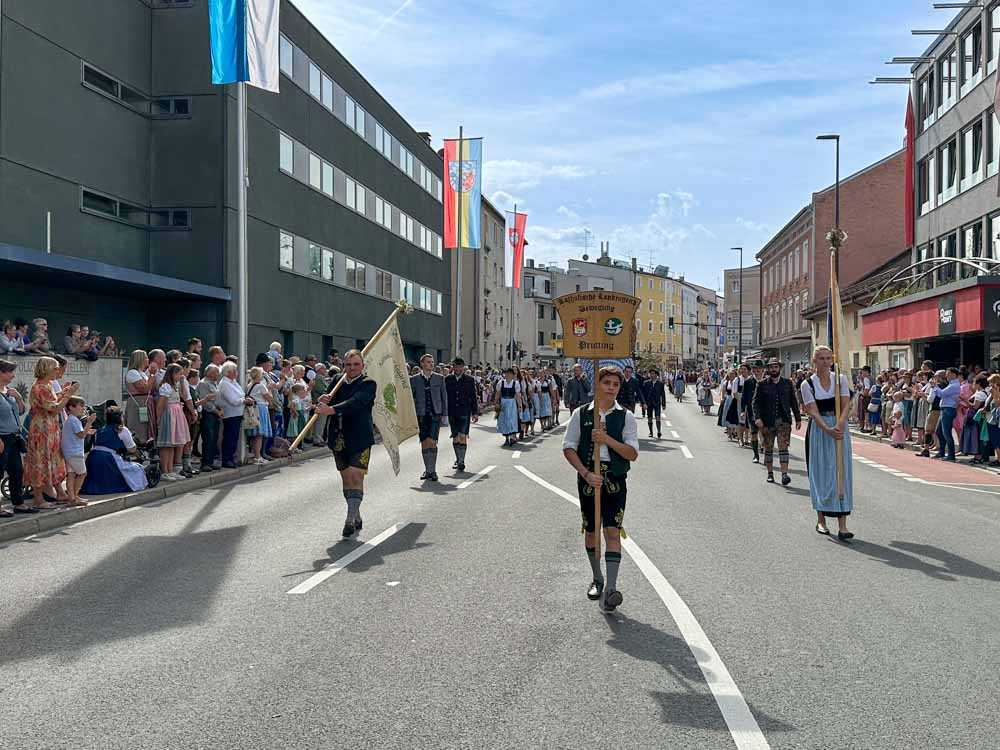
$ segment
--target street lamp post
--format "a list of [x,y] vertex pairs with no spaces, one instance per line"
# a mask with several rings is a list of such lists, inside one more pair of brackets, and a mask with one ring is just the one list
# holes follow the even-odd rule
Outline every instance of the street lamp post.
[[739,337],[737,347],[737,355],[738,363],[742,365],[743,359],[742,341],[743,337],[743,247],[734,247],[730,250],[739,251],[740,255],[739,284]]

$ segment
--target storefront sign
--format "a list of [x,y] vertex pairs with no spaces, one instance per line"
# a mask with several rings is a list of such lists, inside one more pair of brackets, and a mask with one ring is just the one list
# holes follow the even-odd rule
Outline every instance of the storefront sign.
[[988,333],[1000,333],[1000,287],[985,287],[982,299],[982,312],[984,331]]
[[949,335],[956,333],[956,318],[955,299],[954,295],[948,294],[939,298],[938,303],[938,335]]
[[575,292],[558,298],[553,301],[560,318],[563,330],[571,334],[563,337],[564,357],[599,358],[627,358],[633,354],[635,347],[635,313],[641,301],[636,297],[622,293],[602,291]]

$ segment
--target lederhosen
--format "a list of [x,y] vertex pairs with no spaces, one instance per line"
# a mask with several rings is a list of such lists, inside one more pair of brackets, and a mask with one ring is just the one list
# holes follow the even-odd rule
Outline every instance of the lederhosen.
[[[601,508],[602,524],[604,528],[621,528],[625,511],[627,490],[626,481],[630,463],[609,448],[610,461],[600,461],[600,472],[603,482],[601,492]],[[594,451],[597,447],[592,441],[595,407],[591,404],[580,409],[580,441],[576,450],[582,462],[592,471]],[[578,474],[577,481],[582,519],[582,530],[589,533],[595,531],[594,489]],[[622,409],[613,409],[605,418],[607,435],[622,443],[627,413]]]
[[[836,416],[836,399],[835,395],[831,397],[822,399],[817,398],[815,388],[812,381],[812,376],[806,380],[813,395],[816,406],[818,411],[821,416]],[[813,428],[811,424],[806,431],[805,442],[805,454],[807,473],[809,466],[809,451],[810,435]],[[835,383],[837,388],[841,387],[841,383]]]

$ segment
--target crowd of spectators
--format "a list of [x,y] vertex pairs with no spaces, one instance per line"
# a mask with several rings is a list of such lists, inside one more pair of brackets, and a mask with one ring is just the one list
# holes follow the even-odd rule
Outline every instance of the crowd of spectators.
[[[334,349],[323,363],[314,355],[285,357],[277,341],[247,371],[246,389],[240,383],[238,361],[217,345],[204,352],[202,340],[191,338],[185,350],[135,350],[128,356],[122,403],[86,404],[78,382],[65,378],[69,355],[89,359],[114,354],[115,340],[76,324],[69,328],[64,341],[66,355],[52,352],[44,319],[35,320],[35,335],[28,338],[26,322],[5,323],[0,361],[0,473],[11,508],[0,505],[0,518],[65,506],[86,506],[83,496],[142,489],[146,482],[141,462],[156,462],[162,480],[175,483],[195,475],[238,466],[241,442],[246,441],[245,462],[264,465],[274,458],[288,455],[291,440],[305,431],[316,401],[327,389],[343,363]],[[37,354],[33,383],[25,394],[12,385],[17,368],[14,355]],[[319,417],[302,440],[305,445],[324,445],[325,417]]]

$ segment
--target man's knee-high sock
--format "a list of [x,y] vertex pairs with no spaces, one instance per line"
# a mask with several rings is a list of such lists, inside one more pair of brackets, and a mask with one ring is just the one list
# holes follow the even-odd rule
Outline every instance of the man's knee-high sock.
[[452,444],[456,459],[460,464],[462,461],[462,446],[459,442],[455,441]]
[[429,466],[428,470],[432,473],[436,473],[436,468],[438,449],[435,445],[435,447],[429,449],[428,454],[428,458]]
[[661,433],[661,421],[660,417],[657,417],[655,421],[656,421],[656,431],[659,436]]
[[348,509],[348,519],[351,523],[357,520],[361,503],[363,499],[363,489],[348,489],[343,492],[347,501]]
[[429,473],[433,472],[433,467],[431,463],[431,448],[421,448],[422,456],[426,472]]
[[585,547],[586,551],[592,570],[594,581],[599,581],[603,582],[604,578],[601,570],[600,561],[596,556],[596,547]]
[[467,448],[467,444],[456,444],[456,455],[460,464],[464,464]]
[[621,553],[608,550],[605,553],[605,563],[607,571],[607,585],[606,590],[611,591],[616,590],[617,577],[621,560]]

